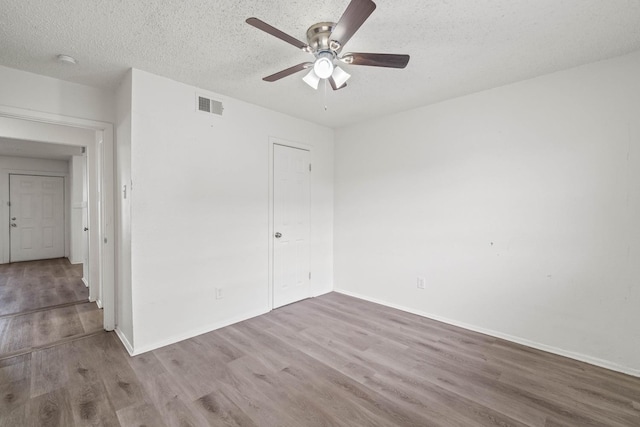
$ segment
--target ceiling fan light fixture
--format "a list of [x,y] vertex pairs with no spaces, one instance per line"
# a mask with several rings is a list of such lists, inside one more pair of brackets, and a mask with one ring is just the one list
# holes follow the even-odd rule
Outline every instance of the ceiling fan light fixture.
[[303,81],[308,84],[312,88],[317,90],[319,83],[320,79],[315,73],[313,69],[311,69],[308,74],[304,77],[303,76]]
[[343,70],[338,66],[335,66],[335,68],[333,72],[332,77],[335,83],[338,88],[342,87],[351,76],[350,74]]
[[323,52],[318,54],[317,58],[313,66],[313,70],[318,78],[322,79],[326,79],[330,77],[334,70],[333,59],[333,55],[328,52]]

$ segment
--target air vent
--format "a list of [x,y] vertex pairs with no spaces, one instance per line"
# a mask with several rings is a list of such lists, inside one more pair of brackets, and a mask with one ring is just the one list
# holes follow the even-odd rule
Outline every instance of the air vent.
[[222,115],[224,109],[222,102],[205,97],[201,95],[197,94],[196,97],[196,111],[218,115]]

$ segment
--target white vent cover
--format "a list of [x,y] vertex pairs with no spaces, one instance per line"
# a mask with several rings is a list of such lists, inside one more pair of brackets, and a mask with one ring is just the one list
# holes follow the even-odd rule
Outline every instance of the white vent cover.
[[196,111],[218,115],[222,115],[224,109],[221,101],[214,100],[199,94],[196,94]]

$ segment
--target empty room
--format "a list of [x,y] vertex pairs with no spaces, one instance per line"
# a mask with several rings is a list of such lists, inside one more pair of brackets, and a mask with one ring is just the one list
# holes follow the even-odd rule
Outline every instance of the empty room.
[[445,0],[215,1],[0,0],[0,426],[640,426],[640,2],[630,0],[452,1]]

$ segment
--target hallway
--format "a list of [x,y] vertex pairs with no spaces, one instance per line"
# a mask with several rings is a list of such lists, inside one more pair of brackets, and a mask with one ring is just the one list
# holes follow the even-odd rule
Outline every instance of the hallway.
[[82,280],[82,265],[73,265],[65,258],[7,264],[0,265],[0,359],[26,353],[39,348],[45,348],[60,342],[64,342],[101,331],[103,323],[102,312],[96,304],[88,301],[89,292]]

